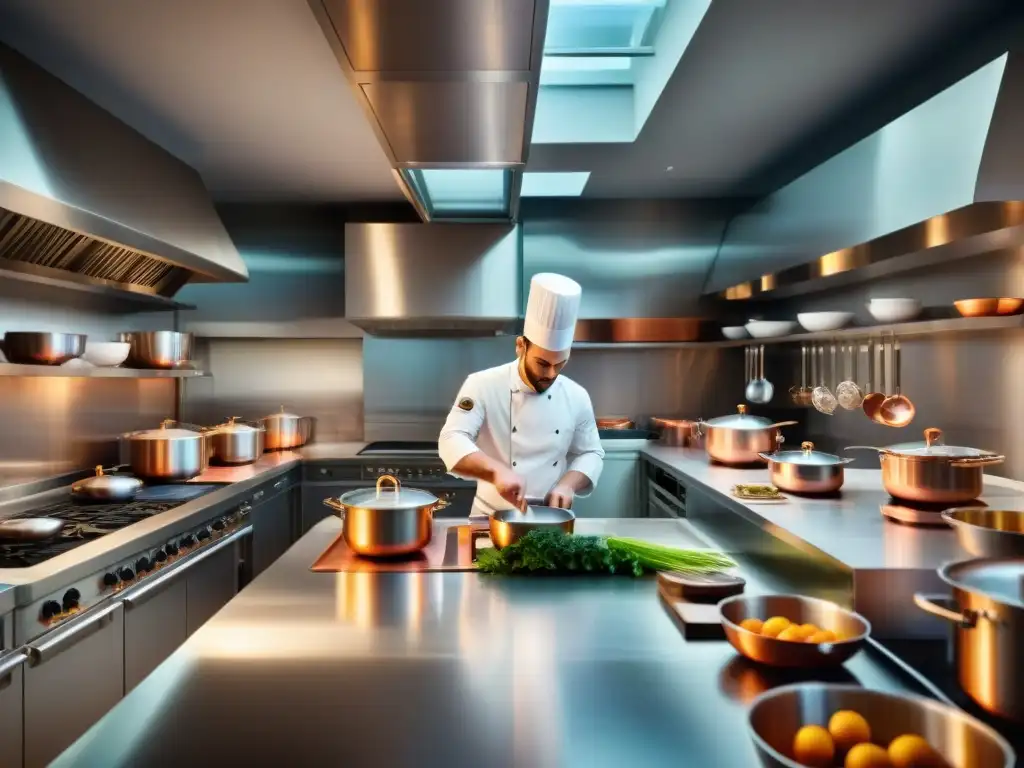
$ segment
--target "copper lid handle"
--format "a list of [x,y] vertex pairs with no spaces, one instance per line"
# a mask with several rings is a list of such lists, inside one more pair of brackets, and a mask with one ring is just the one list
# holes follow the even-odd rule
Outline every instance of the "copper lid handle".
[[385,481],[392,483],[393,491],[397,493],[400,488],[400,482],[395,476],[384,474],[379,477],[376,483],[376,491],[379,496],[382,490],[382,486]]
[[934,445],[942,445],[942,431],[937,428],[926,428],[924,431],[924,435],[926,446],[930,448]]
[[737,412],[741,415],[745,415],[747,412],[747,406],[744,404],[739,404],[737,407]]
[[801,448],[804,452],[804,453],[808,454],[814,450],[814,446],[813,442],[805,441],[801,443]]

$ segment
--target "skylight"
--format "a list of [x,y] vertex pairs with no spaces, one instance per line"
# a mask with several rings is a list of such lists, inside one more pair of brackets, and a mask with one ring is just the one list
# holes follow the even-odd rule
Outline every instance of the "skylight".
[[511,169],[403,169],[402,174],[426,209],[432,219],[474,219],[508,218],[510,214]]
[[590,176],[590,172],[524,172],[521,189],[521,197],[577,197],[581,195]]

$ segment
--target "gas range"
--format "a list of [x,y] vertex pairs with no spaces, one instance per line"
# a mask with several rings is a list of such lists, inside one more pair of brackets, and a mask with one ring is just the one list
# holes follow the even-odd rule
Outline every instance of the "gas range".
[[89,541],[178,506],[215,490],[221,485],[185,485],[145,486],[135,499],[128,502],[106,503],[87,503],[68,499],[12,515],[6,519],[51,518],[63,520],[65,525],[57,536],[50,540],[0,544],[0,569],[31,567],[77,547]]

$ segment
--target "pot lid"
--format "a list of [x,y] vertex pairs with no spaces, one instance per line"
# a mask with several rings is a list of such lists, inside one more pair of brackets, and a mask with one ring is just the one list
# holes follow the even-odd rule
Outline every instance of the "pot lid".
[[164,420],[158,429],[146,430],[130,433],[131,439],[156,440],[191,439],[202,438],[201,428],[192,429],[181,427],[171,429],[171,425],[178,423],[173,420]]
[[227,422],[214,427],[214,431],[225,433],[249,433],[258,431],[262,431],[262,427],[257,426],[241,420],[236,416],[230,416]]
[[1017,558],[980,558],[971,560],[949,563],[939,568],[939,574],[950,586],[984,595],[1000,602],[1024,609],[1024,560]]
[[851,460],[828,453],[815,450],[812,442],[806,441],[801,444],[800,450],[789,450],[763,454],[763,457],[772,462],[812,466],[827,466],[842,465],[850,462]]
[[264,420],[279,419],[296,419],[301,418],[297,415],[286,411],[284,405],[281,405],[279,411],[263,417]]
[[908,456],[948,458],[960,458],[996,456],[994,452],[971,447],[944,445],[941,430],[934,428],[929,428],[924,431],[925,440],[921,442],[912,442],[897,444],[886,448],[886,452]]
[[95,469],[95,475],[72,484],[72,492],[77,493],[87,490],[98,490],[105,489],[125,491],[136,490],[142,487],[142,481],[135,477],[130,475],[105,474],[102,465],[97,465]]
[[752,415],[747,413],[747,406],[743,404],[737,405],[737,414],[713,418],[705,422],[708,426],[720,427],[732,429],[751,430],[759,430],[767,427],[772,426],[773,422],[766,418]]
[[397,479],[389,475],[382,475],[377,482],[376,487],[359,489],[347,492],[338,499],[340,503],[347,506],[386,510],[400,510],[416,508],[436,504],[439,500],[435,495],[427,491],[419,489],[402,487]]

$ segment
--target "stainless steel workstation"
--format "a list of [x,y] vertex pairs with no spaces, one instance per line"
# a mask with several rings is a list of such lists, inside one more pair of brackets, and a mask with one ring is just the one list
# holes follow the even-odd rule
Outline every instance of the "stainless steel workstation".
[[[903,0],[899,3],[737,3],[672,0],[294,0],[246,6],[137,0],[105,15],[85,0],[1,0],[0,14],[0,768],[167,765],[628,766],[1011,768],[1024,749],[1024,675],[1020,661],[1024,559],[1024,436],[1019,382],[1024,375],[1024,162],[1024,7],[1004,0]],[[448,473],[437,441],[469,376],[513,361],[533,279],[544,272],[570,278],[581,288],[564,371],[589,398],[604,455],[597,487],[562,510],[540,496],[481,520],[475,483]],[[543,424],[566,440],[569,424]]]

